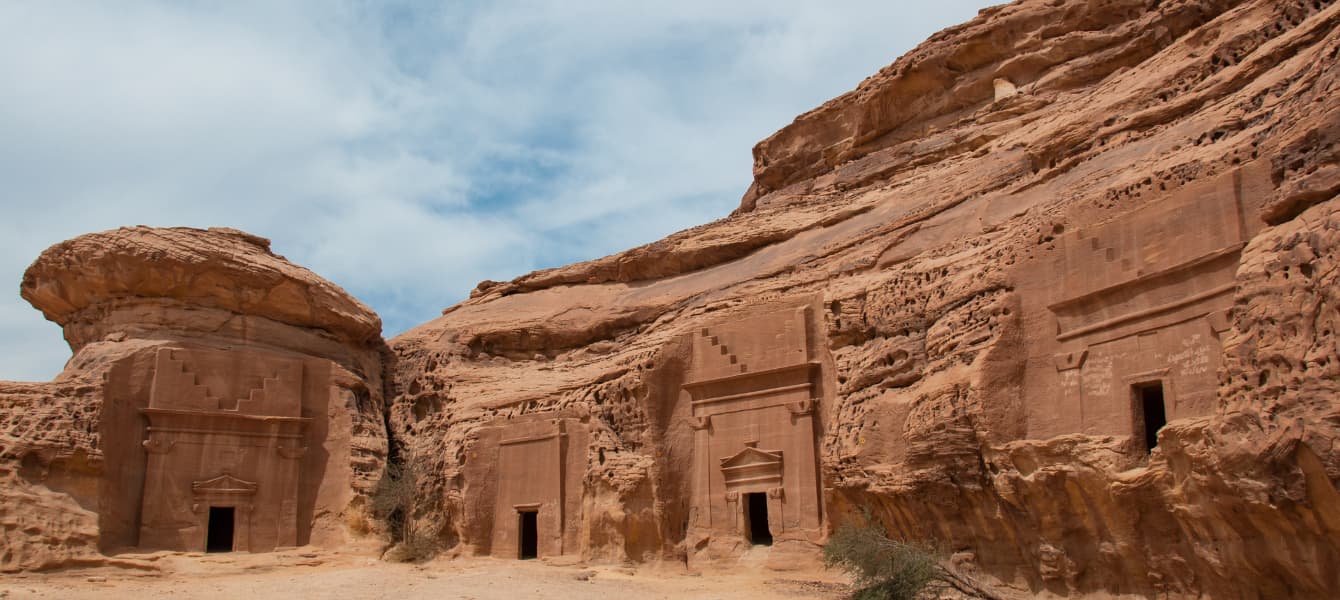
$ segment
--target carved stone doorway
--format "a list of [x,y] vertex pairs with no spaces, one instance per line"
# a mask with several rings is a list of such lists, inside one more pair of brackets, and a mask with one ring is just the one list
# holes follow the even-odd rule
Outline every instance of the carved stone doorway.
[[769,526],[767,494],[762,492],[744,494],[747,500],[744,504],[746,527],[750,542],[755,545],[771,545],[774,540]]
[[235,523],[235,507],[229,506],[225,507],[211,506],[208,511],[207,524],[207,530],[206,551],[211,553],[220,552],[230,552],[234,550]]
[[1134,405],[1136,434],[1137,439],[1143,435],[1144,447],[1145,452],[1152,451],[1157,444],[1157,433],[1165,425],[1167,420],[1163,385],[1161,381],[1154,381],[1133,386]]
[[538,557],[538,511],[531,510],[518,512],[519,536],[519,560],[534,559]]

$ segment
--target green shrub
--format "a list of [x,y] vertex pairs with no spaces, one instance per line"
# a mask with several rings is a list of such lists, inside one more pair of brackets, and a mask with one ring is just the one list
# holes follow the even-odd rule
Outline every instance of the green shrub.
[[858,600],[912,600],[931,583],[941,579],[940,553],[930,547],[890,539],[883,530],[866,515],[861,524],[843,523],[832,535],[823,550],[825,565],[829,567],[837,566],[854,576],[857,589],[852,596]]

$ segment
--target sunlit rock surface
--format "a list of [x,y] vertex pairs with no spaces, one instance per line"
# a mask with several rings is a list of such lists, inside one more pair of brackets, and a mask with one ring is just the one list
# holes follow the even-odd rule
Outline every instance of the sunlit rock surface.
[[[942,540],[965,568],[1031,591],[1318,598],[1340,588],[1336,375],[1335,235],[1340,11],[1330,1],[1113,1],[1025,1],[985,10],[974,21],[943,31],[851,91],[804,115],[755,147],[755,182],[732,216],[614,256],[481,285],[471,298],[390,342],[398,357],[389,423],[404,454],[428,465],[431,506],[418,517],[464,551],[516,557],[528,535],[538,535],[538,552],[617,560],[721,561],[740,554],[756,534],[769,533],[777,549],[821,542],[828,528],[866,507],[899,537]],[[540,472],[563,474],[544,486],[533,480]]]
[[[363,503],[389,459],[416,465],[423,502],[406,518],[453,553],[730,566],[754,544],[772,543],[763,566],[782,570],[804,563],[835,525],[868,509],[895,536],[941,542],[961,570],[1030,593],[1110,593],[1225,598],[1331,597],[1340,586],[1340,427],[1338,326],[1340,8],[1321,0],[1021,0],[939,33],[850,92],[807,113],[755,147],[754,183],[731,216],[613,256],[480,285],[470,299],[383,345],[376,315],[332,285],[270,253],[266,241],[234,231],[125,229],[77,238],[43,253],[24,279],[23,295],[63,328],[76,356],[51,384],[0,383],[0,569],[32,569],[90,561],[124,547],[201,548],[215,533],[197,507],[243,510],[216,498],[251,496],[246,547],[256,550],[310,542],[337,545],[370,530]],[[229,441],[239,426],[260,449]]]
[[[136,227],[85,235],[47,249],[26,271],[21,294],[62,327],[75,355],[52,383],[0,383],[0,518],[4,539],[0,569],[38,569],[98,562],[101,555],[130,550],[201,550],[226,542],[229,549],[256,551],[307,544],[338,546],[366,527],[365,497],[381,476],[387,449],[381,369],[386,352],[377,315],[338,287],[270,252],[268,240],[233,230]],[[227,512],[228,530],[218,530],[223,513]]]

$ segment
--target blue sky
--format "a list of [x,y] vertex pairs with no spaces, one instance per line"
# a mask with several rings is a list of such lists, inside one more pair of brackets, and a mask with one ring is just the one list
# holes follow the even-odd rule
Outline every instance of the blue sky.
[[271,238],[273,250],[337,283],[379,311],[387,338],[439,314],[484,279],[506,280],[530,271],[610,254],[729,214],[751,180],[751,147],[799,114],[850,89],[939,29],[968,19],[993,1],[953,0],[928,3],[858,1],[829,3],[769,1],[642,3],[605,1],[453,2],[47,2],[14,0],[0,5],[0,276],[12,292],[0,296],[0,379],[44,380],[56,375],[70,355],[58,328],[17,296],[22,272],[43,249],[72,236],[127,225],[232,226]]

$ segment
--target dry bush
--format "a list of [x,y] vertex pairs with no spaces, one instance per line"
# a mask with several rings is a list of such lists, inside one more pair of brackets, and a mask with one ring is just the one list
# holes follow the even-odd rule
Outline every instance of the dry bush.
[[371,496],[371,506],[375,514],[387,521],[393,538],[397,542],[385,555],[385,559],[397,562],[416,562],[429,559],[437,553],[438,545],[432,535],[420,530],[414,517],[421,499],[419,488],[420,472],[416,462],[410,456],[405,461],[389,464],[385,474]]
[[993,600],[1001,600],[993,591],[947,565],[945,561],[946,552],[932,545],[905,542],[889,538],[883,529],[867,510],[856,521],[843,523],[830,538],[823,550],[825,566],[839,567],[854,576],[856,589],[852,596],[855,600],[912,600],[921,595],[938,595],[951,589],[960,596]]
[[825,565],[829,567],[838,566],[854,576],[857,589],[852,595],[857,600],[912,600],[933,581],[938,580],[940,556],[933,548],[890,539],[881,528],[866,518],[862,524],[844,523],[832,535],[823,550]]

